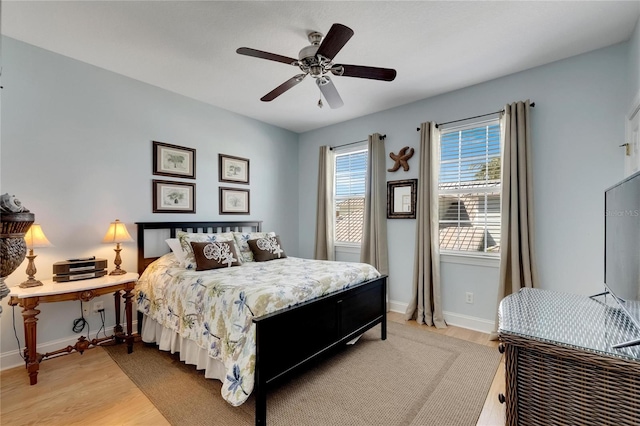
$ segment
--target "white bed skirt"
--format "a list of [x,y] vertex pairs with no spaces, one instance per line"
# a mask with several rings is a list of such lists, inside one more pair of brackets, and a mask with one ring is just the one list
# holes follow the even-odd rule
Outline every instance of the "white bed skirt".
[[183,338],[174,331],[164,327],[152,319],[143,314],[142,331],[141,339],[147,343],[156,343],[159,349],[173,353],[179,352],[179,357],[182,362],[191,365],[195,365],[198,370],[205,370],[205,377],[208,378],[223,381],[226,373],[223,363],[220,361],[209,357],[207,351],[201,348],[194,342]]

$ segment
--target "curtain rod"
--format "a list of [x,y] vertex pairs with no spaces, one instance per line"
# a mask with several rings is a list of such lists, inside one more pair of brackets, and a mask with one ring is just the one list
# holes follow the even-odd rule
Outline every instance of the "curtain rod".
[[[451,121],[442,123],[437,123],[435,124],[436,128],[442,125],[445,125],[468,120],[492,115],[500,113],[504,113],[504,109],[501,110],[476,116],[469,117]],[[533,103],[530,103],[530,107],[535,107],[535,102],[531,102]],[[418,126],[417,131],[420,131],[420,128]]]
[[[331,149],[329,150],[332,150],[339,147],[347,146],[364,142],[367,142],[368,140],[369,139],[365,139],[363,140],[357,141],[340,145],[332,146],[328,147]],[[384,141],[386,137],[386,135],[381,135],[380,137],[381,141]]]

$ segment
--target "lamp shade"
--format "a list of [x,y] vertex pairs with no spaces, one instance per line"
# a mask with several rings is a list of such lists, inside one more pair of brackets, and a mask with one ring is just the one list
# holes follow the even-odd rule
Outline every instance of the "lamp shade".
[[111,222],[108,230],[103,239],[102,243],[116,243],[129,242],[133,241],[132,237],[131,237],[126,228],[125,224],[116,219],[115,222]]
[[26,244],[27,248],[31,249],[36,248],[47,247],[51,247],[53,246],[49,241],[43,232],[43,231],[40,225],[41,224],[33,223],[26,233],[24,237]]

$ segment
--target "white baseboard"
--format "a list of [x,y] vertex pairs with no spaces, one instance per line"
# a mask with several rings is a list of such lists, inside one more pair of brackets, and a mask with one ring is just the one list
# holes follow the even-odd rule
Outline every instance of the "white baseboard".
[[[37,345],[37,352],[42,354],[55,351],[66,347],[75,345],[81,335],[86,335],[86,333],[79,333],[71,336]],[[18,350],[16,341],[16,349],[0,354],[0,371],[20,366],[24,366],[25,363],[21,356],[22,347]],[[109,336],[114,334],[114,326],[106,328],[105,333],[108,337]],[[134,332],[137,332],[137,321],[134,320],[132,325]],[[91,338],[95,338],[95,334],[92,333]],[[102,331],[99,336],[103,336]],[[19,343],[24,344],[24,340]],[[126,325],[123,326],[126,331]]]
[[494,331],[495,323],[492,321],[482,318],[474,317],[445,311],[443,312],[444,318],[447,324],[489,334]]
[[402,303],[397,301],[389,300],[388,305],[389,310],[393,312],[404,314],[406,311],[408,304],[406,303]]
[[[494,330],[494,322],[489,320],[484,319],[451,312],[444,311],[443,313],[445,321],[449,325],[460,327],[489,334]],[[388,306],[390,311],[405,314],[408,304],[396,301],[390,300]]]

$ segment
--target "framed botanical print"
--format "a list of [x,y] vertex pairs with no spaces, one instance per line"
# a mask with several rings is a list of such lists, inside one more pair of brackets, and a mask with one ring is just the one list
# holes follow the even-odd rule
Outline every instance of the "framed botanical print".
[[219,155],[219,181],[232,183],[249,184],[249,159],[220,154]]
[[244,189],[221,187],[219,189],[219,214],[250,214],[250,208],[249,189]]
[[158,180],[152,180],[153,198],[153,213],[195,213],[195,183]]
[[156,175],[195,179],[196,150],[191,148],[183,147],[155,141],[153,141],[153,174]]

